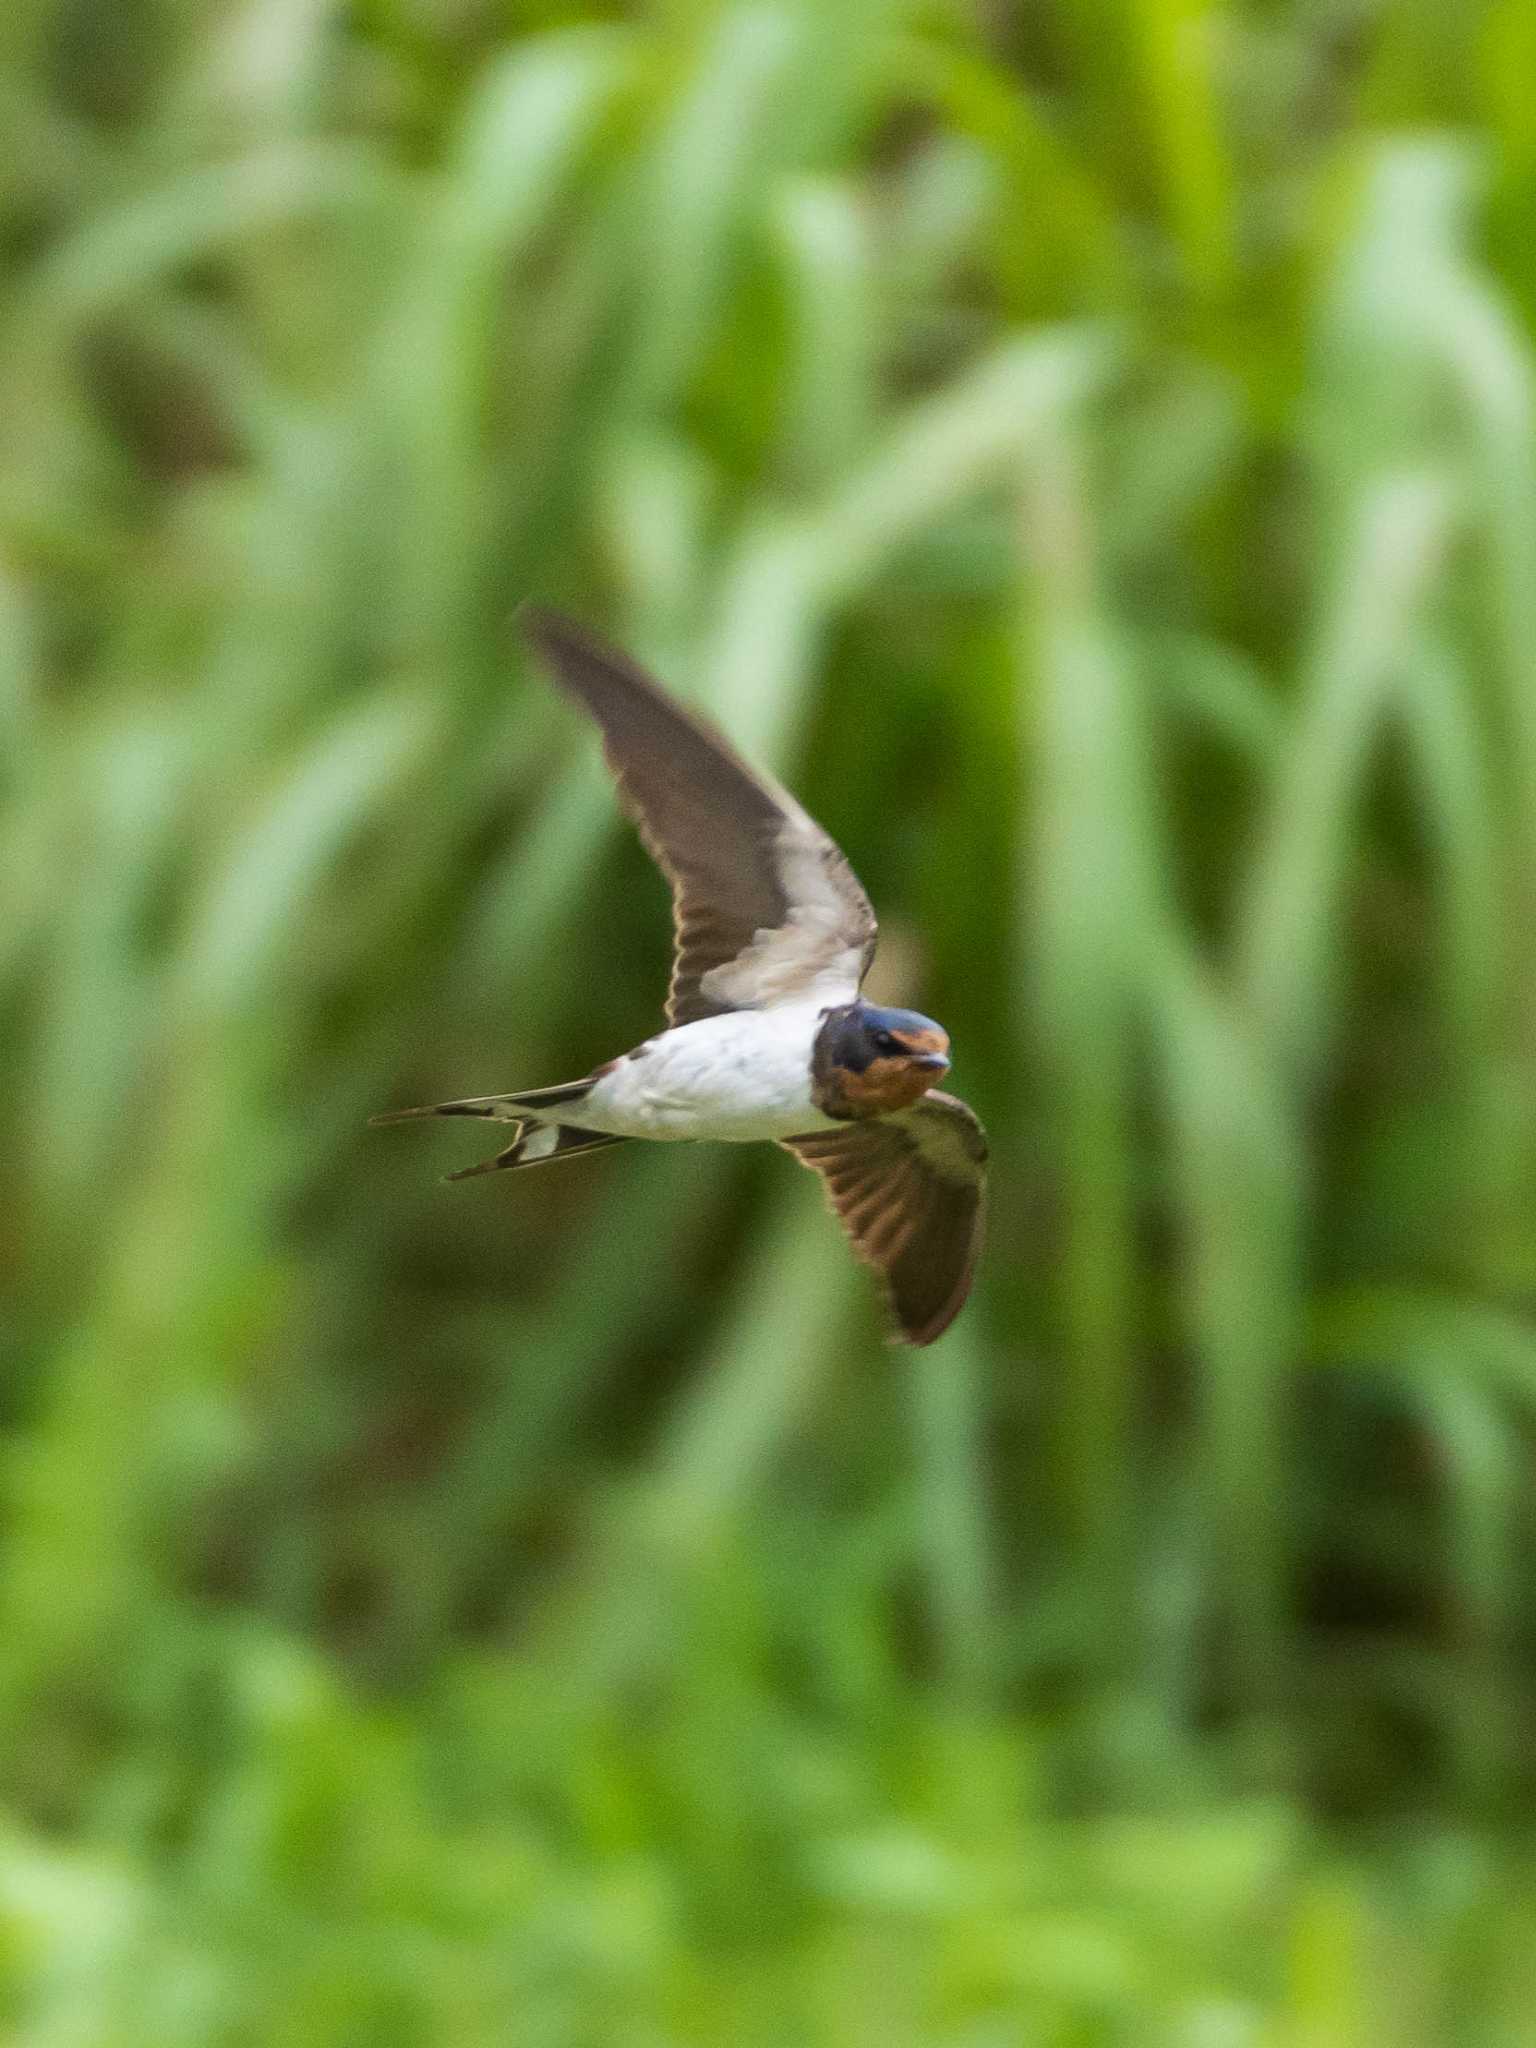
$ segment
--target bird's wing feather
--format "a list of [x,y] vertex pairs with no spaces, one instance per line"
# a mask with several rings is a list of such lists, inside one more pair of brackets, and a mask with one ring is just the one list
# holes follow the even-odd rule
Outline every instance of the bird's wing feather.
[[747,767],[718,733],[679,707],[638,666],[556,613],[529,609],[523,620],[530,642],[565,689],[594,717],[602,732],[606,758],[647,848],[672,886],[676,950],[668,1004],[668,1020],[675,1026],[730,1010],[756,1008],[824,988],[829,1004],[853,998],[873,953],[877,925],[868,897],[836,844],[777,783]]
[[782,1141],[803,1163],[820,1174],[829,1200],[858,1254],[881,1277],[901,1341],[921,1346],[941,1335],[959,1311],[969,1291],[982,1238],[987,1144],[982,1126],[965,1102],[932,1090],[911,1107],[891,1116],[859,1121]]

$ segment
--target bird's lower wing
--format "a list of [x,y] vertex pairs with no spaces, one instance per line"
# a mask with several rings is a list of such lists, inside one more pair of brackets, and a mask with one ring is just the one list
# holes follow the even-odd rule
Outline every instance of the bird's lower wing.
[[785,1147],[822,1177],[825,1191],[857,1254],[879,1274],[894,1318],[898,1340],[917,1347],[933,1341],[951,1324],[968,1295],[982,1239],[987,1145],[981,1125],[967,1105],[952,1096],[932,1091],[910,1108],[894,1115],[784,1140]]

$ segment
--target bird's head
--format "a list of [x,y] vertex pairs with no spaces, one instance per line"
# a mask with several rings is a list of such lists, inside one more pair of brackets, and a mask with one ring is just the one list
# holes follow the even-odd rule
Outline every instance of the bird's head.
[[915,1102],[949,1069],[949,1036],[934,1021],[915,1011],[877,1007],[861,1001],[826,1012],[822,1020],[812,1056],[816,1104],[828,1114],[846,1119],[885,1115]]

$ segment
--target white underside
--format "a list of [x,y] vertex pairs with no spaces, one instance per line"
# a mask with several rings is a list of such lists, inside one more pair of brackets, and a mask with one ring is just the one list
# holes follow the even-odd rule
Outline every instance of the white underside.
[[811,1051],[828,997],[819,994],[811,1001],[717,1015],[662,1033],[601,1078],[580,1104],[565,1107],[565,1120],[602,1133],[658,1140],[764,1141],[832,1127],[835,1121],[814,1108],[811,1098]]

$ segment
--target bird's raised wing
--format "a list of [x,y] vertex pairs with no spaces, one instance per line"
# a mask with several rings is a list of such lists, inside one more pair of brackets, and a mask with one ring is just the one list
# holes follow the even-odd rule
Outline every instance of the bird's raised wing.
[[532,608],[522,616],[528,639],[559,682],[597,720],[620,795],[673,890],[675,957],[667,1009],[673,1025],[823,991],[829,1004],[852,1000],[873,955],[877,924],[868,898],[836,844],[776,782],[749,769],[719,734],[675,704],[639,667],[558,614]]
[[987,1140],[978,1119],[963,1101],[932,1090],[906,1111],[782,1141],[801,1161],[821,1175],[827,1195],[857,1254],[879,1274],[894,1316],[898,1340],[918,1347],[934,1340],[949,1326],[967,1298],[982,1238]]

